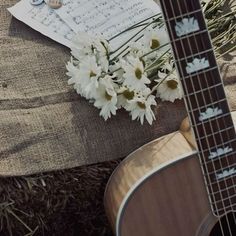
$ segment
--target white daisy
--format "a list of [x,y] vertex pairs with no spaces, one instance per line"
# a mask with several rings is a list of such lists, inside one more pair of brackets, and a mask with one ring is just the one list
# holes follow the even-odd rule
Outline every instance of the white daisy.
[[[177,76],[176,72],[174,72],[167,77],[166,77],[167,75],[166,73],[158,72],[158,76],[160,79],[155,81],[160,82],[161,82],[157,88],[157,96],[161,98],[163,102],[164,101],[168,101],[173,102],[177,99],[182,99],[183,95],[182,88],[180,82],[180,81]],[[162,80],[165,78],[166,78],[163,82]]]
[[83,60],[85,56],[86,57],[89,56],[94,55],[94,43],[95,45],[93,38],[89,35],[88,34],[83,32],[79,32],[72,40],[71,53],[75,58],[79,60]]
[[97,89],[97,94],[96,92],[94,106],[100,109],[101,109],[100,113],[100,117],[101,116],[106,120],[111,117],[112,113],[114,115],[116,115],[117,105],[117,94],[114,88],[114,84],[112,80],[109,76],[105,76],[107,77],[100,79],[99,83],[99,87]]
[[116,77],[116,81],[121,83],[122,82],[124,81],[123,74],[124,76],[124,70],[122,68],[120,61],[114,63],[110,65],[109,66],[109,72],[113,74],[114,76],[115,79]]
[[[169,71],[170,72],[173,70],[174,62],[173,60],[169,61],[168,63],[168,61],[161,66],[161,68],[165,73]],[[170,55],[167,54],[167,58],[170,58]]]
[[67,71],[66,75],[70,77],[70,80],[69,78],[68,83],[69,85],[74,84],[79,82],[79,75],[80,71],[78,67],[74,65],[74,62],[72,57],[71,60],[67,63],[66,67]]
[[158,27],[154,29],[153,28],[149,28],[145,30],[143,41],[144,41],[144,45],[150,50],[154,50],[160,48],[160,49],[148,55],[147,58],[150,59],[157,58],[155,57],[159,56],[168,50],[170,47],[169,45],[162,47],[164,45],[169,42],[169,41],[168,35],[164,27],[158,28]]
[[97,52],[96,55],[98,63],[101,67],[103,71],[108,72],[109,60],[109,55],[111,51],[111,48],[109,43],[104,39],[100,37],[95,42],[95,47]]
[[73,86],[77,93],[83,96],[85,95],[83,90],[81,86],[81,79],[82,75],[78,65],[75,64],[77,64],[71,57],[71,59],[66,66],[68,72],[65,74],[71,78],[68,80],[68,84]]
[[93,98],[97,88],[98,88],[98,80],[101,75],[102,69],[101,71],[101,67],[97,65],[96,59],[94,56],[90,56],[90,57],[83,58],[85,59],[81,62],[80,67],[80,83],[81,87],[84,92],[86,98],[89,99]]
[[146,88],[146,84],[150,84],[150,80],[148,79],[146,74],[144,71],[144,67],[143,63],[140,59],[136,57],[130,56],[129,58],[128,56],[126,61],[122,60],[121,65],[122,63],[122,68],[123,68],[125,72],[123,76],[124,78],[124,82],[123,84],[127,86],[130,90],[138,90],[138,91],[142,90]]
[[129,90],[127,86],[121,86],[117,91],[118,95],[118,99],[117,106],[119,108],[123,107],[126,108],[126,105],[127,107],[129,101],[133,99],[134,99],[134,97],[138,94],[134,91]]
[[128,43],[130,55],[133,55],[135,57],[140,57],[146,53],[147,51],[148,53],[148,49],[150,52],[149,48],[145,47],[143,43],[143,40],[135,42],[130,42],[129,45]]
[[132,120],[139,119],[142,125],[144,122],[144,118],[146,118],[146,119],[151,126],[152,123],[154,119],[155,121],[155,116],[151,108],[152,105],[156,106],[155,96],[151,95],[150,94],[151,90],[149,89],[147,89],[143,91],[145,93],[134,97],[135,98],[129,101],[128,100],[128,104],[125,109],[128,111],[130,111],[131,117],[132,115]]

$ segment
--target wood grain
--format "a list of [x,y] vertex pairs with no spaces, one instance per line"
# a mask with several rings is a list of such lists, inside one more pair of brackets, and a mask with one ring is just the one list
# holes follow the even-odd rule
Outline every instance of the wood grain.
[[[116,226],[117,216],[122,203],[132,189],[135,191],[126,202],[120,223],[121,227],[121,236],[128,236],[132,235],[141,236],[147,235],[146,231],[144,235],[144,229],[143,224],[148,225],[150,232],[148,230],[148,236],[193,235],[198,231],[198,236],[207,235],[217,220],[211,213],[204,184],[201,173],[200,166],[196,153],[195,146],[195,142],[191,134],[191,130],[186,119],[181,126],[181,130],[158,139],[142,147],[127,157],[115,171],[111,177],[106,190],[104,200],[106,212],[114,231]],[[158,170],[136,189],[135,185],[144,177],[155,170]],[[184,218],[189,226],[182,228]],[[236,122],[236,113],[232,113],[235,124]],[[167,227],[173,223],[176,227]],[[154,229],[158,228],[158,234]],[[182,230],[186,230],[185,235]],[[128,225],[132,227],[125,227]]]
[[210,215],[210,208],[203,180],[199,163],[196,155],[192,155],[190,159],[188,158],[178,162],[174,165],[170,165],[163,170],[157,172],[136,189],[134,194],[131,195],[124,208],[120,223],[120,231],[122,236],[128,236],[132,235],[139,236],[171,236],[169,235],[194,236],[198,232],[206,217],[210,216],[207,222],[207,224],[212,226],[204,230],[201,236],[209,235],[208,234],[217,220],[213,215]]

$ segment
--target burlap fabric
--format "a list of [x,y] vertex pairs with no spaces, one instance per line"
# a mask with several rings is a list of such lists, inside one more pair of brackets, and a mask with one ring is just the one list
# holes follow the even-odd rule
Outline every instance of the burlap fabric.
[[[58,44],[33,30],[24,24],[11,17],[6,8],[15,4],[17,0],[0,0],[0,7],[0,137],[0,175],[23,175],[52,170],[64,169],[82,165],[101,162],[124,157],[132,151],[145,143],[170,132],[176,131],[186,114],[183,102],[179,101],[173,104],[165,103],[158,106],[155,111],[157,119],[152,126],[146,124],[142,126],[137,122],[132,122],[129,116],[124,112],[119,112],[117,116],[106,122],[99,115],[99,111],[92,106],[85,100],[77,95],[72,88],[67,85],[67,81],[65,65],[70,56],[69,49]],[[234,55],[228,55],[224,62],[221,62],[221,68],[224,72],[227,93],[232,107],[236,109],[235,98],[236,83],[235,70],[236,61]]]

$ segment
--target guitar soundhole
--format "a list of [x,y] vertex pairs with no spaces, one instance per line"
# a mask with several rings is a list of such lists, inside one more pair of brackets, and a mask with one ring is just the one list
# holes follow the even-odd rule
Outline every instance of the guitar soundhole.
[[210,236],[235,236],[236,234],[236,213],[229,213],[229,214],[221,218],[220,222],[217,223],[214,227],[210,234]]

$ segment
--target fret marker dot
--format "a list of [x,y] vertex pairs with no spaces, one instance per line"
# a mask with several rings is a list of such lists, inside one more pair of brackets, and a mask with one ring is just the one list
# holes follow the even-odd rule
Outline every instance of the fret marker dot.
[[194,32],[199,31],[200,29],[197,19],[196,19],[193,17],[189,18],[183,18],[181,21],[177,22],[175,28],[177,36],[180,37],[188,34]]

